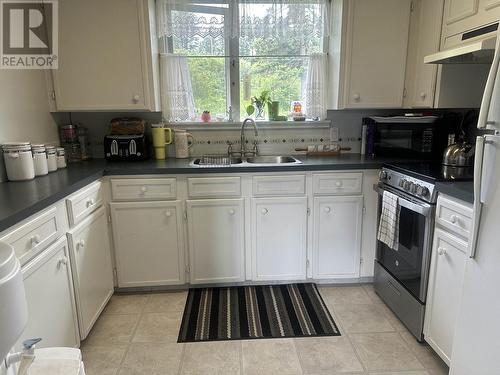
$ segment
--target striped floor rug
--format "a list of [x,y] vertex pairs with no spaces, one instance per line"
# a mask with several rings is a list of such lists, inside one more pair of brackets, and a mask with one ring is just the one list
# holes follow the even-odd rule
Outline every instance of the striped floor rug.
[[293,337],[322,336],[339,336],[340,333],[317,289],[316,285],[311,283],[298,284],[209,288],[190,289],[187,299],[179,335],[178,342],[186,342]]

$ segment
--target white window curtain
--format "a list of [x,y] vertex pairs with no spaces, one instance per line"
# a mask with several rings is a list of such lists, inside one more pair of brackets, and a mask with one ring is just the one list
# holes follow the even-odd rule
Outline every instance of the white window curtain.
[[328,80],[327,73],[327,61],[328,57],[327,54],[321,53],[315,53],[310,56],[308,68],[304,88],[304,92],[305,110],[307,117],[321,120],[326,118],[327,112],[327,84]]
[[195,107],[191,80],[188,67],[187,62],[185,57],[178,56],[171,54],[160,54],[160,61],[161,91],[161,97],[163,113],[163,117],[165,121],[191,121],[195,120]]
[[[329,0],[215,0],[211,2],[210,6],[230,9],[232,13],[229,30],[225,31],[224,26],[217,19],[208,17],[198,19],[194,23],[189,14],[181,11],[192,9],[193,4],[204,4],[193,0],[157,0],[157,25],[159,38],[179,35],[202,35],[208,33],[213,36],[218,35],[225,35],[228,31],[231,37],[237,37],[263,34],[291,38],[295,42],[307,39],[310,35],[321,36],[329,36],[329,31]],[[255,22],[256,19],[261,17],[263,3],[272,9],[271,15],[265,21]]]

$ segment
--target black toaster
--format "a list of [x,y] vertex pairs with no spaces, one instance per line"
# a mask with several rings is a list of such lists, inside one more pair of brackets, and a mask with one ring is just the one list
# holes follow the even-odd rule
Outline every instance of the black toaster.
[[144,134],[138,135],[106,135],[104,139],[104,152],[106,160],[115,161],[134,161],[147,159],[147,149],[146,138]]

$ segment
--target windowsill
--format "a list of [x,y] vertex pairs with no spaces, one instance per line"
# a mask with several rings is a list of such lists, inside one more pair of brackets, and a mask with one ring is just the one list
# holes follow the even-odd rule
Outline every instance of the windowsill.
[[[330,127],[330,120],[316,121],[308,120],[310,121],[256,121],[258,127],[264,129],[269,129],[273,130],[282,129],[322,129]],[[237,130],[241,129],[241,122],[166,122],[167,125],[175,129],[198,130],[208,131],[213,130]]]

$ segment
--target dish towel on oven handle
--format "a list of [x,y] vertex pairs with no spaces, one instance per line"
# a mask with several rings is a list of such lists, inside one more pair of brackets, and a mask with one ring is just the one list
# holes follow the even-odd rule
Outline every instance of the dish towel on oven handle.
[[399,230],[400,212],[399,197],[396,195],[388,191],[384,191],[383,196],[382,207],[380,219],[377,236],[378,240],[386,244],[391,249],[398,251],[399,237]]

